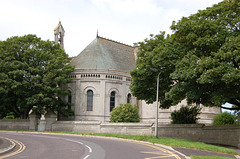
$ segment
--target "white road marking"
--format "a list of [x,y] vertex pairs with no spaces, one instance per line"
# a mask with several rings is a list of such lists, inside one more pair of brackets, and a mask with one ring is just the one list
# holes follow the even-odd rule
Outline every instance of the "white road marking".
[[[40,134],[41,135],[37,134],[39,135],[33,135],[39,137],[52,138],[66,140],[68,141],[77,143],[85,146],[89,149],[89,153],[92,153],[92,148],[89,146],[81,142],[69,139],[58,137],[48,136],[44,136]],[[90,155],[88,155],[83,159],[87,159]]]
[[[83,145],[83,143],[81,142],[69,139],[64,139],[67,140],[68,141],[77,143]],[[63,139],[65,138],[61,138]]]
[[92,148],[87,145],[85,145],[89,150],[90,154],[92,152]]
[[83,159],[87,159],[90,155],[88,155]]
[[[89,153],[92,153],[92,148],[89,146],[81,142],[69,139],[57,137],[49,137],[48,135],[48,138],[54,138],[59,139],[63,139],[68,141],[77,143],[85,146],[89,149]],[[90,155],[88,155],[83,159],[87,159]],[[44,137],[46,137],[45,135]]]

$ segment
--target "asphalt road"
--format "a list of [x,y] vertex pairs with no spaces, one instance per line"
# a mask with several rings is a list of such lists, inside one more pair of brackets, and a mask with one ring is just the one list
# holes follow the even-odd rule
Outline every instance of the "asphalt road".
[[16,146],[15,150],[3,156],[0,156],[0,159],[6,158],[9,159],[154,159],[158,159],[162,158],[167,159],[179,159],[184,157],[172,151],[165,148],[156,146],[149,144],[112,138],[106,138],[85,136],[73,135],[66,135],[46,134],[32,133],[10,132],[0,132],[0,136],[9,138],[15,141],[17,146]]

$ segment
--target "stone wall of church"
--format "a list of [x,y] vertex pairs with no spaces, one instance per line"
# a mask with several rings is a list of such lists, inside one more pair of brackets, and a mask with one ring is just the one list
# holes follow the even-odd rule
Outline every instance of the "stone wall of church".
[[[130,75],[127,73],[108,70],[78,70],[73,73],[75,74],[70,76],[74,77],[72,83],[68,84],[67,89],[72,92],[72,104],[73,104],[72,108],[75,113],[75,121],[81,120],[90,121],[109,121],[110,115],[110,98],[111,92],[115,92],[115,107],[123,103],[127,103],[127,96],[130,92],[129,88],[131,81]],[[93,91],[93,109],[90,111],[87,110],[87,93],[89,90]]]
[[[221,108],[215,107],[204,107],[202,104],[201,106],[201,113],[199,117],[198,123],[209,125],[213,124],[212,123],[212,120],[215,115],[221,113]],[[186,100],[183,100],[182,102],[175,106],[173,106],[168,109],[159,109],[158,122],[161,125],[165,125],[170,123],[171,121],[170,117],[172,112],[176,110],[179,110],[182,106],[182,105],[186,106],[187,104]],[[142,111],[141,114],[142,122],[147,123],[151,122],[155,122],[156,103],[151,104],[147,104],[145,101],[142,101],[142,105],[141,107]]]
[[[130,75],[127,73],[108,70],[75,70],[74,74],[70,76],[74,79],[69,85],[68,83],[67,88],[72,94],[72,110],[74,110],[75,114],[74,120],[79,121],[97,121],[108,122],[110,119],[110,100],[111,92],[115,91],[115,107],[123,103],[127,103],[127,95],[132,93],[129,88],[131,81]],[[148,104],[144,101],[138,101],[133,96],[131,99],[131,104],[136,105],[139,109],[139,113],[142,123],[154,123],[155,119],[156,103]],[[168,109],[159,109],[159,125],[169,124],[171,121],[170,116],[173,111],[180,109],[182,105],[187,105],[185,100],[176,106],[173,106]],[[210,125],[214,116],[222,111],[220,108],[211,108],[202,106],[202,114],[201,112],[199,123]],[[87,91],[89,90],[93,91],[93,107],[92,111],[87,111]]]

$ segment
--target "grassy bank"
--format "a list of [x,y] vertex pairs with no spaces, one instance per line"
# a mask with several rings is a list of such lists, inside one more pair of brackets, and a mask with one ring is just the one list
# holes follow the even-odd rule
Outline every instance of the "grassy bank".
[[[237,155],[236,151],[235,151],[232,149],[227,148],[219,146],[207,144],[201,142],[197,142],[181,139],[166,138],[164,137],[155,138],[154,136],[136,135],[127,135],[117,134],[99,133],[70,133],[73,134],[89,135],[98,136],[114,137],[118,138],[131,139],[135,140],[151,142],[152,143],[156,143],[168,146],[175,147],[187,148],[200,150],[204,150],[208,151],[224,153],[229,154]],[[65,131],[64,133],[66,133]],[[68,131],[67,133],[69,133]]]

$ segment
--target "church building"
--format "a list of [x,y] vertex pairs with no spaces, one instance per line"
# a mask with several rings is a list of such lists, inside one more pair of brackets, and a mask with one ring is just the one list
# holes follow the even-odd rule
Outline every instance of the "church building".
[[[79,121],[95,121],[108,122],[110,119],[110,114],[112,109],[123,103],[130,103],[138,107],[141,122],[148,123],[154,122],[155,116],[156,104],[147,104],[143,101],[137,100],[131,93],[129,87],[131,83],[131,77],[130,72],[135,68],[135,64],[137,57],[137,48],[129,45],[124,44],[98,36],[80,53],[80,54],[73,58],[69,65],[75,65],[75,70],[70,76],[74,80],[65,87],[72,93],[65,99],[72,103],[71,109],[73,110],[75,115],[72,120]],[[203,107],[199,122],[207,124],[211,124],[213,116],[221,112],[220,108],[215,108]],[[185,101],[182,102],[182,103],[169,109],[159,109],[159,124],[167,124],[171,122],[170,115],[174,110],[178,110]],[[61,45],[64,50],[64,34],[65,32],[60,21],[58,25],[54,30],[55,41]]]

